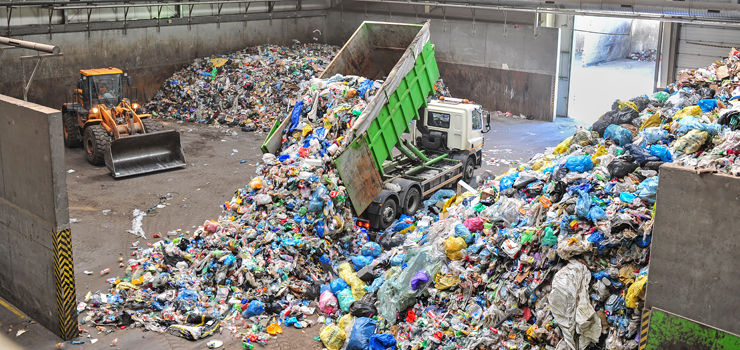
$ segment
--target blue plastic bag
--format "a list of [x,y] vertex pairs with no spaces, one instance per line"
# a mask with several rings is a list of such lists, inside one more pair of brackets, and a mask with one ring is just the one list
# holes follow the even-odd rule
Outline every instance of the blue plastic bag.
[[666,162],[672,162],[673,160],[672,154],[668,148],[662,145],[652,145],[650,148],[650,153],[655,156],[659,157],[661,161]]
[[340,307],[343,312],[348,313],[349,311],[349,307],[355,300],[353,296],[350,288],[346,288],[348,289],[341,290],[336,296],[338,300],[339,304]]
[[249,303],[249,304],[246,310],[243,311],[242,316],[246,318],[248,318],[254,316],[259,315],[265,312],[264,303],[258,300],[254,300]]
[[373,258],[378,257],[381,253],[382,248],[381,247],[378,243],[372,242],[368,242],[363,245],[361,249],[361,254],[364,256],[372,256]]
[[716,99],[704,99],[699,101],[698,100],[697,104],[701,109],[704,113],[710,112],[714,110],[714,109],[718,107],[718,104]]
[[412,279],[411,282],[411,286],[412,290],[418,290],[421,285],[427,282],[429,282],[429,277],[425,271],[423,270],[419,270]]
[[589,171],[593,169],[593,163],[589,155],[581,155],[579,156],[572,156],[566,159],[565,166],[568,170],[578,172],[582,172]]
[[503,177],[500,181],[500,190],[504,190],[512,187],[516,179],[517,179],[519,175],[518,171],[510,174]]
[[668,138],[668,131],[663,129],[659,127],[649,127],[651,128],[646,128],[641,132],[647,144],[654,144]]
[[360,317],[355,322],[352,328],[351,335],[347,345],[346,350],[367,350],[369,347],[369,340],[374,333],[376,328],[376,321],[366,317]]
[[455,227],[455,237],[459,237],[463,238],[468,245],[472,244],[474,241],[474,237],[469,230],[469,229],[462,224],[457,224]]
[[604,138],[610,139],[616,142],[620,146],[624,146],[628,144],[632,143],[632,132],[616,124],[612,124],[607,127],[604,134]]
[[655,161],[660,161],[660,158],[656,156],[651,154],[650,151],[635,144],[629,144],[624,147],[625,151],[626,150],[634,157],[636,162],[641,166],[648,162]]
[[406,253],[399,253],[392,257],[390,261],[392,266],[399,266],[403,264],[405,260],[406,256]]
[[360,83],[360,85],[357,90],[358,94],[361,98],[365,98],[366,93],[370,90],[374,83],[374,81],[370,79],[366,79]]
[[302,100],[296,103],[291,113],[291,125],[288,131],[291,132],[297,127],[300,121],[300,116],[302,112],[304,101]]
[[349,286],[343,279],[339,278],[332,280],[330,283],[331,292],[336,295],[341,291],[349,288]]
[[379,276],[374,280],[373,281],[371,285],[367,287],[367,291],[370,293],[373,293],[380,288],[385,281],[385,279],[383,276]]
[[579,217],[583,218],[587,218],[591,209],[592,205],[592,201],[590,195],[586,191],[578,190],[579,196],[576,205],[576,211]]
[[455,191],[446,189],[440,189],[431,196],[430,199],[424,201],[423,203],[425,208],[434,205],[439,201],[448,199],[456,195]]
[[631,203],[637,196],[631,193],[627,192],[621,192],[619,197],[620,201],[624,202],[625,203]]
[[594,205],[590,210],[588,214],[588,219],[595,223],[598,221],[604,220],[608,219],[605,212],[602,208],[597,205]]
[[198,301],[198,297],[197,292],[183,288],[181,289],[180,289],[176,298],[190,302]]
[[380,334],[374,334],[370,337],[369,344],[369,350],[380,350],[395,349],[397,344],[396,340],[391,334],[384,333]]
[[373,257],[369,256],[365,256],[359,255],[361,256],[355,256],[351,257],[352,262],[356,271],[358,271],[367,265],[371,264],[373,261]]
[[642,182],[637,186],[636,194],[639,198],[648,203],[655,203],[656,199],[658,187],[658,176],[653,176],[655,177],[648,178]]

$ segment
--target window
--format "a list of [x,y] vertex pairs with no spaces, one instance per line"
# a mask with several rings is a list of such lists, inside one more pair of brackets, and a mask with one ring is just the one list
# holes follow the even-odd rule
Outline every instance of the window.
[[432,127],[446,128],[450,128],[450,115],[441,113],[430,112],[428,115],[428,119],[427,124]]
[[122,99],[122,95],[121,74],[112,74],[110,75],[100,75],[87,77],[91,82],[91,96],[93,105],[102,104],[109,106],[116,106]]
[[480,111],[476,109],[477,110],[473,110],[472,115],[472,129],[475,130],[480,130],[482,127],[482,119]]

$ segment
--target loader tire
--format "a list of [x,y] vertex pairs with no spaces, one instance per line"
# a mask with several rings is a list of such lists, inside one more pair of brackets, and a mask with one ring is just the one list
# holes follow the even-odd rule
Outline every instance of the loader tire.
[[82,137],[78,123],[74,114],[67,112],[63,113],[64,140],[65,146],[69,148],[76,148],[82,146]]
[[158,123],[151,119],[147,118],[145,119],[141,119],[141,121],[144,127],[145,133],[150,133],[160,131],[160,127]]
[[93,125],[86,128],[84,134],[85,156],[88,162],[93,165],[104,165],[104,155],[107,151],[110,144],[110,137],[102,125]]

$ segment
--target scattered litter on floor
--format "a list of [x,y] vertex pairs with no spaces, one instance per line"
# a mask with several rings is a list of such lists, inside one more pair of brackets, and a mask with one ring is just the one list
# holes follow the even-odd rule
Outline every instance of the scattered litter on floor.
[[102,210],[103,215],[108,215],[111,211],[111,209],[104,209],[106,210]]
[[76,218],[70,218],[69,221],[71,223],[79,223],[83,220]]
[[67,173],[73,173],[76,171],[74,169],[71,169],[67,170]]
[[27,330],[19,329],[16,333],[16,337],[18,337],[25,333],[26,331],[27,333]]
[[146,212],[138,209],[134,209],[133,212],[132,229],[127,231],[127,232],[132,234],[141,236],[142,238],[146,239],[145,233],[142,227],[142,223],[144,216],[147,216]]

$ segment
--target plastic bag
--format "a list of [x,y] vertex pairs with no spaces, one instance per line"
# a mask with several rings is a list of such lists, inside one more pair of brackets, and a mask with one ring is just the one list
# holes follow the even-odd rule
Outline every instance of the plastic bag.
[[349,311],[353,316],[360,317],[372,317],[377,314],[377,308],[371,303],[361,301],[356,301],[349,305]]
[[344,279],[339,278],[332,280],[330,283],[331,292],[336,295],[337,294],[342,290],[346,289],[351,287],[343,280]]
[[454,229],[455,231],[455,237],[460,237],[464,239],[466,244],[470,244],[473,243],[474,237],[465,225],[461,224],[457,224]]
[[278,334],[282,334],[283,333],[282,329],[278,323],[272,323],[266,327],[266,332],[271,335],[274,336]]
[[461,282],[459,276],[450,274],[443,275],[438,273],[435,278],[435,283],[434,287],[439,290],[445,290],[451,288]]
[[411,281],[411,286],[412,290],[418,290],[422,284],[423,284],[430,281],[429,277],[424,270],[419,270],[415,275]]
[[716,99],[704,99],[699,101],[698,100],[697,104],[701,109],[704,113],[710,112],[714,110],[714,109],[718,107],[718,104]]
[[641,132],[643,137],[647,144],[654,144],[659,142],[668,138],[668,132],[659,127],[650,127],[645,129]]
[[636,309],[639,305],[638,304],[639,299],[644,298],[644,287],[649,277],[645,275],[638,278],[629,288],[625,297],[625,305],[630,308]]
[[583,172],[588,171],[593,169],[593,163],[588,155],[582,155],[580,156],[571,156],[566,159],[565,166],[569,170],[577,172]]
[[395,349],[397,342],[395,338],[391,334],[384,333],[380,334],[374,334],[370,337],[369,344],[369,350],[382,350]]
[[634,157],[630,156],[621,156],[614,159],[607,167],[607,169],[612,177],[617,177],[621,178],[625,176],[630,173],[634,172],[639,166],[638,164],[634,162]]
[[254,177],[249,183],[250,188],[255,189],[261,189],[262,187],[262,181],[260,177]]
[[600,207],[598,205],[594,205],[590,210],[588,214],[588,219],[595,223],[598,221],[606,220],[607,218],[605,211]]
[[339,305],[339,306],[344,313],[349,312],[349,308],[352,303],[355,302],[355,298],[353,297],[352,292],[350,289],[344,289],[338,293],[337,297]]
[[444,242],[445,253],[450,260],[458,260],[462,259],[463,255],[460,250],[467,248],[467,245],[463,238],[459,237],[450,237]]
[[319,309],[323,312],[328,314],[332,314],[337,311],[339,306],[337,299],[332,292],[327,290],[322,293],[320,297],[319,304]]
[[673,119],[675,120],[679,120],[685,117],[690,116],[694,116],[701,115],[702,111],[701,107],[697,106],[689,106],[674,114]]
[[512,187],[514,184],[519,174],[518,172],[514,172],[512,173],[504,176],[500,181],[500,190],[504,190]]
[[249,303],[249,304],[247,308],[242,314],[245,318],[248,318],[254,316],[259,315],[265,312],[264,303],[258,300],[254,300]]
[[369,346],[370,337],[374,334],[376,327],[376,321],[366,317],[360,317],[355,322],[353,326],[350,338],[347,344],[346,350],[366,350]]
[[655,203],[658,187],[658,183],[659,181],[657,176],[649,178],[640,183],[637,187],[637,196],[647,203]]
[[549,246],[557,244],[558,240],[557,241],[557,236],[554,235],[554,230],[550,227],[545,227],[545,232],[543,236],[540,241],[542,245]]
[[709,137],[709,135],[707,132],[694,129],[690,131],[685,135],[681,136],[675,143],[674,146],[675,150],[681,152],[685,154],[691,154],[697,151],[705,144]]
[[367,256],[371,256],[374,258],[378,257],[381,253],[382,251],[381,247],[378,243],[372,242],[368,242],[363,245],[361,251],[362,255]]
[[392,233],[386,233],[381,236],[379,241],[382,248],[387,250],[400,245],[404,243],[406,237],[402,234],[396,233],[390,234]]
[[668,99],[670,96],[669,94],[663,91],[660,91],[653,94],[652,98],[661,102],[661,103],[665,103]]
[[666,147],[662,145],[653,145],[651,146],[650,147],[650,153],[655,156],[659,157],[661,161],[666,162],[671,162],[673,161],[673,157],[669,149]]
[[[343,279],[350,286],[353,296],[355,300],[359,300],[365,295],[366,291],[365,292],[366,283],[358,278],[352,267],[349,263],[342,263],[338,268],[338,273],[339,277]],[[340,306],[341,304],[341,298],[340,300]]]
[[538,180],[536,172],[532,171],[521,171],[518,175],[511,187],[517,189],[521,189],[525,187],[529,184]]
[[217,320],[213,319],[206,322],[201,326],[173,325],[167,328],[166,333],[180,337],[191,341],[205,338],[214,334],[221,327],[221,322]]
[[604,138],[610,139],[617,143],[620,146],[624,146],[628,144],[632,143],[632,133],[628,130],[618,125],[609,125],[606,129],[604,134]]
[[516,241],[513,239],[508,239],[503,242],[502,247],[503,250],[512,260],[521,249],[521,244]]
[[576,206],[576,211],[579,217],[583,218],[587,218],[592,205],[592,201],[590,195],[586,191],[582,190],[578,190],[578,194],[579,194]]
[[648,162],[656,161],[660,161],[660,158],[651,154],[650,151],[635,144],[630,144],[623,147],[628,151],[630,155],[634,157],[636,162],[641,165],[643,165]]
[[569,145],[573,138],[573,136],[567,138],[556,146],[554,150],[554,154],[562,154],[566,152],[569,148]]
[[478,232],[483,230],[484,228],[483,221],[480,217],[474,216],[475,217],[471,217],[464,221],[463,225],[471,232]]
[[343,346],[346,339],[346,333],[342,329],[337,326],[333,325],[325,326],[320,330],[320,338],[327,349],[334,350],[339,350]]
[[434,205],[439,201],[444,201],[456,195],[455,191],[446,189],[441,189],[436,192],[427,200],[423,202],[425,208]]
[[356,317],[351,314],[346,314],[340,318],[337,322],[337,326],[339,327],[347,333],[350,334],[352,330],[352,327],[356,319]]
[[640,126],[640,130],[643,130],[647,128],[654,127],[658,127],[660,126],[662,121],[661,114],[659,113],[655,113],[648,118],[643,121]]
[[254,202],[258,205],[263,205],[268,204],[272,202],[272,197],[267,194],[261,193],[254,196]]
[[355,256],[351,257],[351,260],[353,264],[356,271],[358,271],[367,265],[371,264],[373,261],[373,257],[369,256],[365,256],[359,255],[361,256]]

